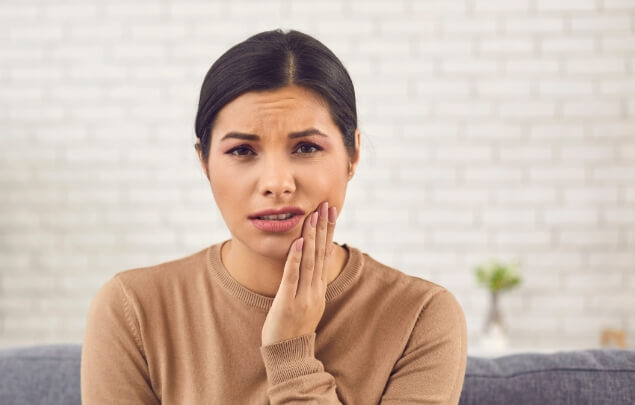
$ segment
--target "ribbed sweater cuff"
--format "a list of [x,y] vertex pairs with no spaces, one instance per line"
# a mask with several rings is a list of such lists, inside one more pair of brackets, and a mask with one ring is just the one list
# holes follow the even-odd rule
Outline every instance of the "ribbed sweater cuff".
[[262,357],[264,362],[268,380],[270,385],[276,385],[288,380],[305,375],[322,372],[324,371],[323,364],[315,358],[315,348],[314,350],[316,332],[304,335],[265,346],[260,347]]

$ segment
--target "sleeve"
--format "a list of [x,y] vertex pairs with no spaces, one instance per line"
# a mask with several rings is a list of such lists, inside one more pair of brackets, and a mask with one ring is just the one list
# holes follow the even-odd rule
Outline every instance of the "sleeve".
[[465,318],[461,306],[453,295],[445,289],[432,296],[420,313],[401,358],[396,362],[384,391],[380,405],[409,404],[458,404],[464,378],[467,359],[467,335]]
[[147,363],[139,333],[138,322],[125,290],[118,276],[114,276],[99,289],[89,307],[84,334],[81,359],[81,389],[82,405],[126,404],[161,404],[151,386]]
[[316,332],[260,347],[261,353],[264,363],[269,385],[267,393],[271,405],[283,404],[287,405],[300,404],[341,404],[336,393],[336,386],[334,377],[324,370],[322,362],[315,358],[315,342]]

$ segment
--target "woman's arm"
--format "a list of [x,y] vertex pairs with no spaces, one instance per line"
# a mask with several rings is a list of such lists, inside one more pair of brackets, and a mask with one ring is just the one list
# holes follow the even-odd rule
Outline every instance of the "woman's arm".
[[467,358],[467,335],[465,319],[461,306],[452,294],[444,289],[432,296],[421,312],[402,356],[396,363],[382,397],[381,405],[404,404],[458,404],[464,378]]
[[153,391],[150,382],[147,364],[140,337],[137,320],[125,289],[116,275],[99,289],[89,308],[83,341],[81,363],[81,389],[82,405],[127,404],[160,404],[160,400]]

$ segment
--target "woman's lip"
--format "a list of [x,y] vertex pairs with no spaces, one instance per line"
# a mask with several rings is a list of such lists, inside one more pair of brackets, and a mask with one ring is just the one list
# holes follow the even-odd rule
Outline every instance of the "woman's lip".
[[303,216],[301,215],[293,215],[292,217],[284,220],[270,220],[254,218],[250,218],[251,223],[260,230],[267,232],[276,232],[276,233],[289,231],[295,227],[302,220]]
[[277,215],[290,213],[298,215],[304,215],[304,211],[301,208],[293,206],[289,206],[278,209],[279,210],[273,209],[266,210],[252,214],[247,218],[252,219],[259,217],[270,215]]

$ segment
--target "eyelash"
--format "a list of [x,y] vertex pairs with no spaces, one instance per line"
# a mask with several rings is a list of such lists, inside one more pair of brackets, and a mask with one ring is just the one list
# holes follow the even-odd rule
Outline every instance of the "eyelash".
[[[253,152],[250,148],[244,145],[241,145],[233,148],[226,152],[227,155],[234,156],[239,158],[243,158],[249,156],[248,154],[235,154],[234,151],[247,150]],[[306,146],[315,148],[316,150],[315,152],[303,153],[301,154],[310,155],[316,153],[324,149],[319,146],[312,143],[305,142],[297,145],[296,150]]]

